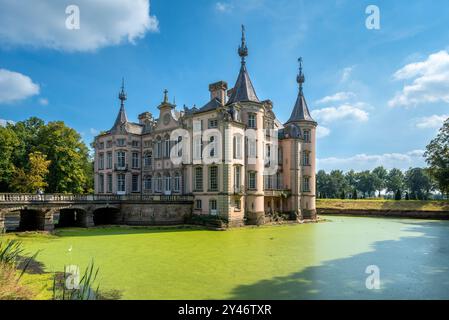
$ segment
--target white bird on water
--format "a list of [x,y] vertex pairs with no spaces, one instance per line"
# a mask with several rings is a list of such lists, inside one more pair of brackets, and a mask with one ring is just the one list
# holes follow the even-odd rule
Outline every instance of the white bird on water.
[[72,245],[71,245],[68,250],[68,251],[70,254],[73,248],[72,247]]

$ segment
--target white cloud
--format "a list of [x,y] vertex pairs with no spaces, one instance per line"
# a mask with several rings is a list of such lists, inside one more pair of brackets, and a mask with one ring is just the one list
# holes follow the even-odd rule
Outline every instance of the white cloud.
[[331,131],[330,130],[329,128],[321,126],[318,126],[317,128],[316,135],[318,139],[324,138],[325,137],[329,135]]
[[332,157],[317,160],[318,168],[328,171],[336,169],[347,171],[353,169],[356,171],[369,170],[381,165],[388,169],[397,168],[405,170],[411,167],[421,167],[425,166],[425,161],[423,157],[424,150],[413,150],[406,153],[388,153],[376,155],[359,154],[357,155],[344,158]]
[[91,127],[89,131],[91,135],[96,136],[100,133],[99,132],[97,129],[92,128]]
[[338,107],[328,107],[320,109],[316,109],[312,111],[312,117],[313,117],[320,122],[320,121],[325,124],[328,124],[335,121],[346,120],[353,120],[359,122],[366,122],[369,118],[369,114],[367,111],[360,109],[360,104],[353,105],[345,104]]
[[61,1],[47,0],[33,1],[32,5],[29,1],[20,1],[0,0],[0,43],[11,46],[28,46],[40,48],[42,47],[66,51],[92,51],[106,46],[119,44],[127,41],[132,43],[136,40],[144,37],[147,32],[158,32],[158,21],[156,17],[150,15],[150,0],[114,0],[102,1],[80,0],[76,1],[80,14],[80,29],[70,30],[66,28],[66,20],[68,16],[65,11],[67,6],[74,4],[68,0]]
[[315,103],[320,104],[333,103],[337,102],[346,101],[355,97],[355,94],[352,92],[338,92],[333,95],[327,96],[326,96]]
[[443,115],[445,114],[441,115],[434,115],[427,117],[423,117],[416,120],[416,127],[422,129],[437,129],[441,128],[443,124],[449,117],[449,115]]
[[0,127],[7,127],[5,126],[9,123],[10,124],[15,124],[15,122],[11,120],[0,119]]
[[44,98],[40,98],[39,100],[39,104],[43,106],[47,106],[49,103],[48,99]]
[[411,81],[411,83],[405,84],[400,92],[397,92],[395,96],[388,103],[390,107],[401,106],[408,107],[428,103],[433,103],[440,102],[449,103],[449,55],[445,50],[429,55],[426,60],[419,62],[411,63],[396,71],[393,76],[395,80]]
[[31,78],[27,76],[20,73],[11,71],[4,69],[0,69],[0,103],[9,103],[25,99],[35,95],[39,94],[40,90],[39,85],[34,83]]
[[215,9],[220,12],[229,12],[233,9],[233,5],[229,3],[219,2],[218,1],[215,5]]

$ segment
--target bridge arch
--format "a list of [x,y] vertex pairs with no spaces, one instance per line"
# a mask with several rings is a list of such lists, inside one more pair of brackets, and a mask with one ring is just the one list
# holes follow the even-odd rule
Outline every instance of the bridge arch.
[[98,207],[93,210],[93,222],[95,226],[107,225],[120,224],[121,222],[120,209],[119,207],[111,206],[101,206],[103,207]]

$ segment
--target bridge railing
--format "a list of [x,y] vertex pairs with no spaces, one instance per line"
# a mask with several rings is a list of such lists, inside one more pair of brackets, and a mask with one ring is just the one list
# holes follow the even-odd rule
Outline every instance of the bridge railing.
[[119,201],[159,201],[163,202],[180,201],[193,201],[193,196],[187,195],[146,195],[142,194],[134,195],[121,195],[99,194],[82,195],[72,194],[29,194],[7,193],[0,193],[0,202],[16,203],[33,202],[80,202],[103,201],[112,201],[110,202]]

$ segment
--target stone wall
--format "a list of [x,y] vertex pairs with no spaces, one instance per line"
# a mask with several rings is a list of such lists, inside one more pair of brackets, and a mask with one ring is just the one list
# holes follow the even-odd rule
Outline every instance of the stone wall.
[[168,225],[181,224],[185,223],[186,219],[190,217],[192,213],[192,204],[188,202],[184,203],[147,203],[135,204],[137,203],[130,204],[122,203],[120,213],[117,214],[116,218],[116,222],[120,224],[135,225]]
[[320,208],[316,210],[318,214],[329,215],[363,216],[368,217],[390,217],[405,218],[428,219],[449,220],[449,211],[410,211],[388,210],[362,210],[334,209],[330,209]]

